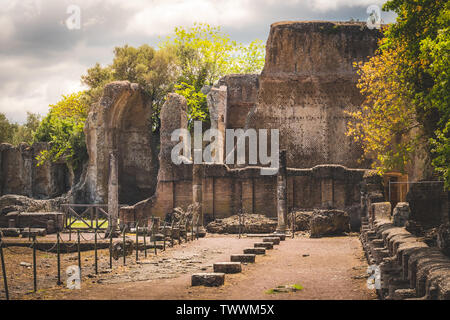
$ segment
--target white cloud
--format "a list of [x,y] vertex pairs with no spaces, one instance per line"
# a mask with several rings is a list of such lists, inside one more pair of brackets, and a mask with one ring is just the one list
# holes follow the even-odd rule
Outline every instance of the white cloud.
[[0,43],[2,43],[12,36],[12,35],[14,32],[14,26],[13,22],[10,18],[5,15],[4,16],[0,16]]
[[142,33],[148,36],[158,36],[170,34],[176,26],[188,26],[196,22],[208,23],[213,25],[230,26],[238,27],[252,22],[254,18],[250,5],[251,1],[242,1],[236,0],[222,1],[200,0],[183,1],[177,0],[167,0],[163,1],[156,1],[151,4],[141,8],[134,16],[127,27],[127,33]]
[[[382,0],[332,0],[334,1],[326,0],[307,0],[312,8],[312,9],[320,11],[335,10],[344,6],[351,7],[364,6],[368,6],[373,4],[381,6],[386,1]],[[295,1],[298,2],[305,2],[300,0]]]
[[[315,20],[320,19],[343,20],[351,17],[365,19],[367,7],[372,4],[382,5],[386,0],[195,0],[44,0],[0,0],[0,112],[4,112],[11,120],[23,122],[26,118],[26,111],[47,113],[49,104],[55,104],[62,95],[81,90],[80,76],[98,61],[103,65],[111,62],[113,57],[113,48],[127,43],[136,46],[146,43],[156,45],[159,37],[172,33],[175,26],[190,26],[195,22],[205,22],[210,24],[223,26],[225,31],[234,39],[244,42],[267,37],[271,23],[284,20]],[[70,31],[65,28],[63,23],[68,16],[65,9],[70,4],[78,5],[81,9],[82,30]]]

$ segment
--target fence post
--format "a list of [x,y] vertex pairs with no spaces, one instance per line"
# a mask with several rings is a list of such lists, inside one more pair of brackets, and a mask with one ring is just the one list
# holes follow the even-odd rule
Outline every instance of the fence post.
[[113,234],[114,233],[110,232],[109,243],[109,262],[110,268],[112,271],[112,238]]
[[37,236],[33,235],[33,286],[34,292],[37,292],[37,273],[36,256],[36,237]]
[[139,240],[138,237],[138,230],[139,222],[137,222],[136,225],[136,263],[139,260],[138,247],[139,242],[137,241]]
[[174,241],[173,226],[174,222],[172,219],[171,226],[171,246],[173,249],[174,245]]
[[188,234],[188,220],[186,217],[185,230],[185,242],[187,243],[189,241]]
[[147,230],[148,226],[144,226],[143,230],[143,234],[144,240],[143,238],[144,250],[144,254],[145,258],[147,258],[147,254],[146,239]]
[[61,270],[60,253],[60,234],[58,230],[57,232],[57,272],[58,276],[57,281],[57,285],[61,285],[62,284],[61,279]]
[[296,238],[295,237],[295,225],[296,221],[295,212],[292,212],[292,219],[291,217],[292,221],[292,239]]
[[80,272],[81,275],[81,258],[80,241],[80,230],[77,230],[77,243],[78,259],[78,265]]
[[195,238],[194,233],[194,217],[192,217],[191,222],[191,241],[194,241]]
[[95,273],[98,274],[98,261],[97,244],[97,227],[95,230],[94,245],[95,261]]
[[181,230],[181,218],[178,223],[178,228],[179,232],[178,233],[178,244],[180,245],[182,243]]
[[3,244],[2,239],[0,234],[0,253],[2,269],[4,285],[5,289],[6,300],[9,300],[9,294],[7,280],[5,264],[4,260],[3,249]]
[[163,228],[163,251],[167,250],[166,249],[166,221],[164,221]]
[[157,246],[156,235],[154,231],[155,227],[154,229],[154,221],[153,219],[152,228],[152,236],[154,240],[154,252],[156,256],[157,254]]
[[126,225],[124,225],[123,232],[123,264],[125,267],[126,263]]

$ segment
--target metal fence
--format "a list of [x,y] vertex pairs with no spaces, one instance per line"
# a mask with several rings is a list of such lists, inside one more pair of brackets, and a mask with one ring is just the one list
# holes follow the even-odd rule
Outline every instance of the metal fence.
[[[143,252],[145,258],[147,258],[149,249],[153,249],[153,255],[158,256],[158,249],[165,251],[167,246],[171,247],[199,239],[199,217],[196,221],[192,219],[184,221],[173,222],[169,224],[166,222],[156,230],[154,218],[150,227],[140,227],[136,224],[135,233],[135,243],[127,237],[127,233],[132,231],[125,225],[121,231],[121,236],[113,243],[113,232],[109,233],[109,270],[114,268],[113,260],[119,260],[121,256],[123,259],[123,265],[126,265],[127,256],[132,256],[133,248],[135,251],[135,261],[140,261],[140,251]],[[36,254],[37,250],[45,252],[54,252],[56,249],[56,269],[57,279],[56,283],[59,287],[63,284],[61,277],[61,246],[64,245],[66,249],[76,247],[78,267],[81,275],[83,269],[81,244],[86,243],[93,243],[94,247],[94,270],[95,274],[99,274],[98,255],[98,237],[100,229],[94,227],[93,238],[87,239],[80,230],[76,230],[77,239],[74,241],[64,242],[59,231],[56,233],[56,241],[49,249],[45,250],[38,248],[40,243],[35,235],[31,235],[27,247],[32,249],[33,287],[35,293],[38,289],[37,255]],[[22,254],[17,252],[4,241],[3,235],[0,231],[0,259],[6,300],[10,299],[8,287],[8,280],[5,259],[4,250],[8,250],[16,254]],[[158,234],[162,235],[162,239],[157,240]],[[138,240],[140,235],[143,241]],[[131,254],[129,250],[131,244]],[[117,254],[121,250],[122,254]],[[197,229],[193,228],[196,224]]]

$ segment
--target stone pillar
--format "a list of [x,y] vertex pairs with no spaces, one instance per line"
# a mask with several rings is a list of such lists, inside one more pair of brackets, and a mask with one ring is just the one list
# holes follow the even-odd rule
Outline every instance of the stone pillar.
[[322,178],[321,183],[321,206],[326,209],[335,207],[334,206],[333,185],[333,179],[329,178]]
[[207,96],[207,100],[208,108],[210,112],[211,125],[211,129],[216,129],[222,134],[222,139],[218,143],[221,154],[218,155],[219,163],[224,163],[225,155],[224,157],[225,149],[225,137],[227,110],[227,86],[221,86],[218,88],[212,88],[210,92]]
[[[202,192],[203,166],[200,164],[193,164],[193,178],[192,176],[193,197],[192,202],[194,206],[193,218],[195,223],[199,216],[198,229],[197,231],[200,235],[205,233],[203,225],[204,221],[202,206]],[[196,226],[195,227],[197,230]]]
[[286,156],[286,150],[281,150],[280,153],[279,169],[277,179],[277,203],[278,225],[276,231],[278,233],[286,233],[287,211],[287,170],[286,165],[287,167]]
[[23,150],[22,154],[23,160],[23,170],[24,174],[25,190],[24,188],[25,194],[29,197],[33,197],[33,155],[32,148],[30,147],[25,146],[21,146],[22,151]]
[[117,226],[119,213],[119,196],[118,173],[118,165],[115,153],[110,153],[110,161],[108,189],[108,203],[109,225],[109,232],[112,232],[114,236],[117,230]]

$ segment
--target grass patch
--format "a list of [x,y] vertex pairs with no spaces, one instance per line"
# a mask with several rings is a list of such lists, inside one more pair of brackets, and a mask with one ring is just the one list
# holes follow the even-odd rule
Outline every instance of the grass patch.
[[[76,229],[91,229],[85,223],[79,220],[75,220],[74,218],[71,218],[67,220],[67,222],[68,226],[71,222],[75,221],[71,226],[71,228]],[[108,227],[108,220],[104,219],[99,219],[98,221],[98,225],[101,225],[104,221],[105,223],[99,228],[102,229],[107,229]],[[96,223],[95,220],[91,221],[92,220],[85,219],[85,221],[91,225],[91,222],[94,228],[96,227]]]
[[295,292],[303,290],[304,288],[302,285],[298,284],[295,284],[291,285],[282,285],[272,289],[266,291],[265,293],[268,294],[284,293]]

